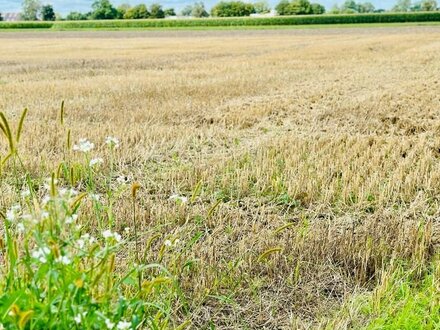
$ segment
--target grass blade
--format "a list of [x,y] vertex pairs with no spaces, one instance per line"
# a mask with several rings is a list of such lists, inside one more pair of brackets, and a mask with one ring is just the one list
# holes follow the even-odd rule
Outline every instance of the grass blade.
[[23,126],[25,117],[26,117],[28,110],[29,109],[25,108],[22,113],[19,123],[17,132],[16,137],[16,139],[17,143],[18,143],[20,139]]

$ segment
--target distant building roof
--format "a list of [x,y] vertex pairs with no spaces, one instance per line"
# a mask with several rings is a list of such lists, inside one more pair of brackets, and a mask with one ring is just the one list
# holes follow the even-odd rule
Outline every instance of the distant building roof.
[[262,14],[250,14],[251,17],[270,17],[277,16],[277,14],[276,10],[271,10],[270,12]]
[[6,21],[20,21],[20,13],[2,13],[3,20]]

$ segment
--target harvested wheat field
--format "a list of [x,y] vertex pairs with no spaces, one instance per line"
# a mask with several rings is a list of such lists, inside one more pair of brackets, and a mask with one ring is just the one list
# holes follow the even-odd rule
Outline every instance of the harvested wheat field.
[[[439,329],[440,231],[440,27],[405,27],[259,31],[79,32],[12,32],[0,34],[0,109],[5,115],[1,122],[0,156],[3,161],[0,185],[1,250],[0,315],[10,329],[65,328],[102,329],[106,328],[180,329]],[[16,134],[23,109],[28,108],[20,138]]]

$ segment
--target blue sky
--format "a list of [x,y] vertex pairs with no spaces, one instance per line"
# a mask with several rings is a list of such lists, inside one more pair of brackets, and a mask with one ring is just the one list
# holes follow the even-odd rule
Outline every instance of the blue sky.
[[[44,3],[49,3],[53,5],[56,12],[59,12],[65,14],[71,11],[80,11],[85,12],[89,10],[94,0],[76,0],[72,1],[56,0],[40,0]],[[128,3],[132,5],[139,3],[145,3],[149,4],[155,2],[160,3],[165,7],[173,7],[178,11],[186,5],[195,2],[191,0],[136,0],[114,0],[111,2],[117,5],[124,3]],[[22,0],[0,0],[0,12],[16,12],[20,11]],[[391,0],[379,1],[369,0],[378,8],[389,9],[398,0]],[[343,0],[319,0],[310,2],[318,2],[324,5],[328,8],[330,8],[336,3],[342,3]],[[205,5],[209,8],[220,0],[205,0]],[[267,1],[273,6],[280,1],[274,0]],[[362,0],[358,2],[365,2]]]

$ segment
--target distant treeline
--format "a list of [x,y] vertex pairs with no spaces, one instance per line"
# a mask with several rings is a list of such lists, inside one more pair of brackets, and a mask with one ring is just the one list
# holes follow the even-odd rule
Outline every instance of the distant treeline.
[[47,22],[37,21],[15,22],[0,22],[0,29],[25,29],[29,28],[34,29],[38,28],[43,29],[66,30],[89,29],[113,29],[136,28],[180,28],[203,27],[207,28],[212,27],[267,26],[297,25],[318,24],[351,24],[374,23],[394,23],[417,22],[440,22],[440,11],[431,12],[385,13],[350,14],[326,15],[301,15],[291,16],[257,17],[207,18],[202,18],[175,20],[170,19],[118,20],[88,20]]
[[[158,19],[176,16],[175,8],[163,8],[159,3],[154,3],[149,6],[142,4],[132,6],[125,4],[116,7],[108,0],[95,0],[90,11],[86,13],[72,12],[65,17],[55,14],[54,8],[49,4],[44,5],[38,0],[24,0],[21,15],[21,20],[32,21],[41,20],[45,21],[64,20],[100,20],[123,19]],[[261,0],[253,3],[240,1],[219,1],[208,13],[203,2],[196,2],[183,8],[179,15],[183,16],[199,18],[210,17],[237,17],[250,16],[251,14],[291,16],[296,15],[320,15],[326,13],[326,8],[318,3],[312,3],[308,0],[281,0],[273,10],[265,0]],[[349,14],[384,13],[384,9],[376,8],[371,2],[357,2],[353,0],[347,0],[340,6],[336,5],[327,13],[336,15]],[[436,0],[424,0],[413,3],[409,0],[398,0],[396,4],[389,12],[427,12],[439,10]]]

